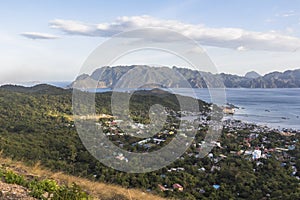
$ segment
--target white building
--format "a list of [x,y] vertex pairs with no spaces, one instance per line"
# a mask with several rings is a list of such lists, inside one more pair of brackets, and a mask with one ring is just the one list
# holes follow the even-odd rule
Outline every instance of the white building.
[[261,158],[261,150],[254,150],[252,154],[253,161],[254,160]]

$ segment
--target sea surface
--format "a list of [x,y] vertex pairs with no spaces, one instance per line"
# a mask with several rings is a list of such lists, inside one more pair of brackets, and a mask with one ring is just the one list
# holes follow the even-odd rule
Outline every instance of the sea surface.
[[[204,88],[172,88],[167,90],[174,93],[198,98],[207,102],[219,104],[218,105],[226,103],[232,104],[237,107],[234,115],[225,116],[229,118],[245,121],[243,122],[255,123],[261,125],[266,125],[273,128],[280,129],[286,128],[300,130],[300,88],[271,88],[273,89],[243,88],[210,89],[210,90]],[[67,85],[67,82],[52,83],[52,84],[61,87]],[[96,92],[102,92],[111,91],[111,89],[106,88],[102,89],[97,89]]]
[[[259,89],[232,88],[228,89],[228,88],[224,90],[225,98],[226,102],[234,105],[238,107],[238,109],[235,109],[235,114],[227,117],[244,121],[258,124],[280,129],[285,128],[290,128],[300,130],[300,88],[293,88]],[[197,97],[207,102],[213,102],[210,93],[215,94],[217,93],[212,89],[210,92],[208,89],[193,89]],[[183,89],[172,89],[176,93],[188,96],[193,96],[190,89]],[[216,91],[219,96],[222,96],[220,90]],[[219,103],[214,100],[213,103]]]

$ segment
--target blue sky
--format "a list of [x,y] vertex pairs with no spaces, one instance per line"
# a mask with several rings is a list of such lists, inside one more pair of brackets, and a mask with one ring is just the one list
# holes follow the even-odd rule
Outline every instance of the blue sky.
[[[180,31],[198,42],[205,50],[215,64],[219,72],[224,72],[242,75],[251,70],[264,74],[274,70],[281,71],[300,68],[300,54],[298,49],[300,42],[300,1],[257,0],[251,1],[232,0],[226,1],[218,0],[202,1],[191,0],[185,1],[56,1],[30,1],[2,1],[0,8],[0,59],[1,63],[0,72],[0,83],[29,81],[62,80],[73,80],[77,75],[84,61],[95,48],[108,39],[116,32],[127,31],[131,29],[145,27],[153,25]],[[177,65],[171,61],[169,65]],[[130,63],[129,58],[124,63]],[[98,28],[105,25],[104,29]],[[186,26],[186,31],[181,28]]]

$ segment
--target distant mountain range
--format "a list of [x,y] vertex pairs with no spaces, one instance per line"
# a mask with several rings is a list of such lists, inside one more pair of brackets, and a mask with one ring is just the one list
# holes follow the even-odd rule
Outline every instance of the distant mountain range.
[[[152,67],[145,65],[133,65],[131,66],[101,67],[95,70],[91,75],[83,74],[77,77],[75,81],[70,84],[67,88],[71,88],[75,86],[83,88],[90,88],[96,86],[99,88],[114,88],[126,73],[126,81],[123,82],[121,86],[126,87],[137,85],[139,85],[141,81],[145,83],[152,83],[158,80],[162,87],[174,88],[185,87],[187,82],[193,88],[207,88],[207,83],[217,87],[221,86],[220,82],[224,83],[225,87],[230,88],[300,88],[300,69],[294,70],[288,70],[284,72],[272,72],[262,76],[255,72],[254,71],[246,73],[245,76],[241,76],[222,73],[220,74],[214,74],[207,72],[203,72],[184,68],[172,67],[174,68],[164,67]],[[179,73],[182,77],[180,79]],[[184,79],[188,82],[183,81]]]

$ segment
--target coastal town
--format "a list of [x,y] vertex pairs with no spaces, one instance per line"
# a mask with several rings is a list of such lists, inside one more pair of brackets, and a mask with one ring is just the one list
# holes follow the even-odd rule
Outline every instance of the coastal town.
[[[96,123],[98,129],[102,129],[105,134],[117,145],[122,148],[127,147],[127,150],[147,152],[155,150],[161,147],[178,134],[183,137],[188,137],[190,132],[196,132],[196,136],[192,143],[190,148],[180,159],[192,158],[196,160],[203,158],[203,150],[204,146],[212,146],[211,152],[206,152],[205,157],[209,160],[210,165],[204,166],[200,166],[196,163],[193,165],[197,167],[199,173],[207,174],[222,170],[220,163],[230,157],[246,160],[248,162],[253,163],[253,171],[258,170],[264,164],[263,160],[274,158],[279,162],[281,167],[291,169],[291,175],[300,181],[298,171],[300,166],[296,166],[296,157],[292,154],[299,144],[299,137],[300,131],[293,129],[284,129],[280,130],[266,126],[243,122],[226,117],[218,122],[222,127],[222,133],[219,138],[207,140],[206,137],[208,133],[208,127],[216,125],[216,121],[211,120],[212,115],[205,112],[174,112],[170,117],[175,117],[177,121],[173,119],[166,123],[165,127],[152,137],[137,140],[137,139],[127,140],[129,136],[134,137],[134,134],[141,135],[148,133],[149,125],[141,123],[127,123],[124,125],[131,133],[127,133],[118,126],[125,122],[110,115],[103,115],[99,122]],[[185,189],[183,184],[179,182],[175,182],[170,185],[163,183],[157,185],[160,191],[165,192],[169,192],[176,191],[181,192]],[[161,176],[165,178],[172,174],[186,171],[186,164],[169,167]],[[116,154],[115,158],[121,161],[128,162],[128,159],[122,154]],[[233,114],[231,108],[227,108],[223,110],[224,115]],[[213,184],[210,186],[216,190],[220,189],[220,184]],[[199,188],[199,193],[205,193],[205,189]],[[126,140],[123,137],[127,135]]]

